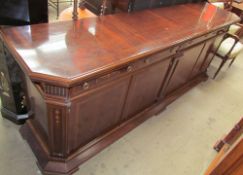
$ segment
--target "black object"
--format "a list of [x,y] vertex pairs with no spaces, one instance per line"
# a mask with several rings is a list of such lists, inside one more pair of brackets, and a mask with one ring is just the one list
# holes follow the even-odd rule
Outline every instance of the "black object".
[[102,14],[102,6],[106,5],[103,8],[104,11],[103,14],[107,14],[114,13],[118,8],[120,11],[129,12],[140,10],[165,6],[169,6],[181,4],[192,3],[199,3],[204,1],[206,0],[112,0],[106,1],[106,4],[103,4],[104,0],[96,1],[98,0],[84,0],[83,2],[82,0],[81,6],[84,6],[94,13],[98,15]]
[[[27,100],[27,94],[25,86],[23,73],[21,69],[15,61],[13,57],[8,53],[0,36],[0,84],[1,108],[1,112],[3,117],[11,120],[19,124],[24,122],[27,117],[28,119],[28,112],[26,100]],[[24,25],[42,23],[48,22],[48,0],[0,0],[0,25],[8,26]]]
[[202,0],[130,0],[131,6],[131,11],[142,10],[148,8],[154,8],[164,6],[169,6],[182,4],[191,3],[195,3],[202,2]]
[[23,123],[28,116],[27,101],[27,94],[24,81],[24,75],[22,71],[12,56],[7,50],[4,45],[0,37],[0,89],[1,103],[2,101],[1,108],[1,112],[3,117],[11,120],[19,124]]
[[47,0],[0,0],[0,25],[21,25],[32,24],[48,22],[48,5]]
[[[109,0],[104,4],[105,1],[103,0],[98,0],[100,1],[94,0],[85,0],[81,1],[79,5],[81,9],[82,8],[84,7],[88,9],[89,9],[89,10],[97,15],[108,14],[109,14],[113,13],[112,9],[112,5],[111,5],[113,1],[118,1],[116,0],[110,0],[109,2]],[[128,1],[130,0],[126,0],[124,1]],[[105,8],[104,6],[105,4]]]

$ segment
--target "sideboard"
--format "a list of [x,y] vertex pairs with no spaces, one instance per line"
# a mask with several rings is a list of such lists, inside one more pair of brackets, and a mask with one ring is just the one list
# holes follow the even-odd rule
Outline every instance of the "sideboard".
[[239,21],[239,17],[229,12],[217,8],[207,3],[205,4],[194,4],[180,5],[131,13],[122,13],[74,21],[34,25],[4,29],[0,31],[3,50],[15,60],[23,71],[27,89],[31,116],[21,129],[21,134],[28,142],[37,158],[39,167],[44,174],[71,174],[76,171],[80,165],[150,117],[162,111],[172,102],[192,87],[208,78],[206,72],[212,57],[207,52],[215,38],[224,34],[228,29],[230,25]]

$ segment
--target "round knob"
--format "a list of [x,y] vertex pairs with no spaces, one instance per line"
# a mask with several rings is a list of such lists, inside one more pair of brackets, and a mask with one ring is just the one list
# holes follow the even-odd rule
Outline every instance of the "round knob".
[[133,66],[128,66],[127,68],[127,72],[131,72],[133,68],[131,67]]
[[89,85],[90,87],[89,83],[85,82],[83,85],[83,89],[85,90],[89,89]]
[[150,59],[145,59],[145,62],[146,64],[150,63]]

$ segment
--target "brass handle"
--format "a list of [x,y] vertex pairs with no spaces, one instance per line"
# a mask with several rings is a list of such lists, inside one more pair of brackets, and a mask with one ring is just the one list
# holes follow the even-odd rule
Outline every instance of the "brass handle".
[[89,83],[85,82],[83,85],[83,89],[85,90],[89,89],[90,86]]
[[147,64],[151,63],[150,62],[150,59],[148,57],[147,60],[146,58],[144,62]]
[[26,107],[27,105],[26,98],[24,94],[22,97],[21,103],[21,107],[22,109]]
[[127,72],[131,72],[133,69],[133,67],[132,66],[128,66],[127,68]]

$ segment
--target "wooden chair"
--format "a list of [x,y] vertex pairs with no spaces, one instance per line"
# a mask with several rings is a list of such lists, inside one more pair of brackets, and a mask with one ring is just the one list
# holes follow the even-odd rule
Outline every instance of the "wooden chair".
[[[70,7],[66,9],[61,12],[59,16],[58,21],[62,21],[71,20],[73,19],[73,7]],[[97,17],[96,15],[87,9],[83,9],[79,8],[77,9],[78,13],[78,19],[81,19],[93,17]]]
[[60,0],[62,1],[58,0],[48,0],[48,5],[56,10],[56,17],[58,18],[59,17],[60,9],[60,3],[68,3],[69,1],[70,5],[71,5],[73,1],[74,0]]
[[[232,10],[232,6],[233,0],[220,0],[216,1],[218,0],[214,1],[213,0],[209,1],[207,1],[214,5],[218,7],[219,8],[224,9],[230,11]],[[241,30],[243,27],[243,25],[239,23],[231,25],[229,29],[229,33],[237,35],[240,37],[243,36],[242,30]]]
[[214,146],[214,149],[218,152],[222,149],[225,144],[227,144],[232,145],[243,133],[243,116],[238,123],[233,127],[229,133],[219,140],[218,140]]
[[226,62],[226,61],[231,60],[229,67],[232,65],[236,58],[243,49],[243,44],[239,41],[239,37],[237,35],[229,34],[231,33],[226,33],[223,37],[217,38],[215,42],[214,42],[209,50],[208,54],[213,52],[213,56],[211,60],[216,56],[222,60],[222,61],[213,78],[214,80],[222,68]]

